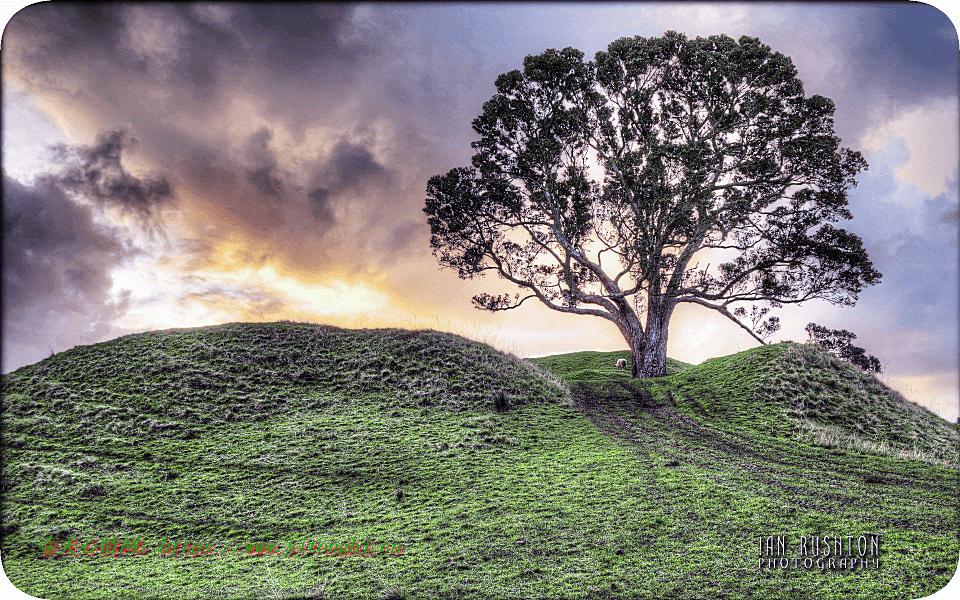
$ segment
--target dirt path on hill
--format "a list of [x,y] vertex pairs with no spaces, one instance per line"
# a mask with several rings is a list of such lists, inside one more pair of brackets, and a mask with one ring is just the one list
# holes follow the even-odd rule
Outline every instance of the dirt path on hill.
[[[716,468],[719,462],[725,462],[734,457],[761,457],[743,446],[730,441],[692,419],[677,412],[671,406],[657,403],[646,390],[640,390],[621,382],[621,387],[630,393],[630,398],[626,400],[619,396],[599,394],[589,386],[582,384],[573,389],[575,403],[600,430],[631,445],[641,456],[647,456],[650,448],[656,448],[657,452],[681,461]],[[750,471],[755,471],[759,468],[749,463],[742,463],[743,467]],[[633,419],[626,418],[617,412],[624,412]]]
[[[664,457],[667,466],[692,465],[712,471],[753,480],[759,485],[780,489],[795,497],[807,497],[807,505],[817,505],[824,510],[835,508],[840,496],[810,499],[807,490],[783,482],[806,472],[817,472],[821,483],[835,482],[836,487],[845,487],[850,482],[863,479],[864,474],[851,463],[852,458],[823,453],[790,454],[773,447],[765,447],[756,441],[710,427],[678,411],[669,394],[666,405],[656,402],[646,389],[619,382],[620,386],[630,395],[605,394],[585,384],[576,385],[572,390],[575,404],[598,429],[624,443],[640,456],[649,461],[651,449]],[[938,486],[923,482],[906,480],[894,474],[871,474],[874,483],[883,483],[887,494],[900,495],[919,485],[928,488]]]

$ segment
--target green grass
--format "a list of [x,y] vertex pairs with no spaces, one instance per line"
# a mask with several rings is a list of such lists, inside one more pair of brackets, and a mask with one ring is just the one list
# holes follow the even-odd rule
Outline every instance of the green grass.
[[[629,350],[609,352],[585,351],[530,359],[530,361],[562,376],[566,382],[592,382],[615,381],[619,380],[628,381],[631,377],[629,362],[631,354]],[[691,365],[668,358],[666,364],[668,376],[693,367]],[[627,359],[628,366],[627,370],[618,370],[615,365],[619,358]]]
[[[67,351],[3,377],[3,568],[17,587],[42,598],[519,598],[918,598],[942,588],[955,570],[958,552],[956,437],[956,428],[807,347],[787,344],[765,347],[693,366],[669,361],[667,378],[635,381],[613,367],[625,352],[572,354],[522,361],[461,337],[429,331],[351,330],[287,323],[247,324],[146,333]],[[879,572],[757,571],[759,536],[856,535],[883,532]],[[51,535],[58,539],[142,538],[149,551],[141,556],[39,558],[41,542]],[[162,540],[211,545],[277,541],[282,555],[160,556]],[[285,555],[291,544],[345,544],[355,540],[404,545],[399,556]],[[506,410],[493,405],[502,393]]]
[[848,448],[874,454],[917,459],[955,468],[960,467],[957,440],[959,428],[887,387],[872,375],[832,356],[813,345],[784,342],[709,360],[695,366],[668,359],[666,377],[632,382],[628,372],[615,370],[616,359],[629,357],[629,351],[609,352],[583,352],[533,359],[534,363],[550,370],[570,385],[586,384],[606,396],[625,398],[649,394],[652,402],[667,405],[679,413],[721,430],[737,431],[750,437],[762,432],[774,437],[790,437],[803,443],[829,448]]

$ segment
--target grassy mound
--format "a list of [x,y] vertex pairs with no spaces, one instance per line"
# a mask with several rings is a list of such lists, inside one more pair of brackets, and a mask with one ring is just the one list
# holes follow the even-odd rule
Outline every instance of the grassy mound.
[[[187,448],[216,450],[216,438],[263,423],[267,434],[249,441],[250,445],[284,443],[283,436],[270,432],[270,423],[301,415],[349,411],[361,405],[387,413],[414,408],[421,417],[432,411],[464,413],[461,420],[473,418],[445,443],[447,447],[480,446],[505,442],[484,420],[473,417],[489,413],[498,397],[510,408],[529,403],[569,402],[569,392],[557,379],[529,363],[458,336],[434,331],[379,330],[349,330],[305,324],[240,324],[142,333],[67,351],[3,376],[3,433],[5,454],[2,475],[4,496],[22,507],[58,497],[74,503],[81,515],[81,508],[135,489],[149,493],[189,474],[192,468],[180,458]],[[15,508],[4,515],[4,555],[35,553],[41,530]],[[309,443],[336,438],[342,432],[299,424]],[[82,528],[63,525],[43,530],[66,535]],[[22,531],[19,524],[30,521],[35,525]]]
[[333,327],[291,323],[261,324],[252,323],[141,333],[94,345],[77,347],[4,376],[5,391],[11,434],[43,434],[41,414],[51,409],[75,414],[75,435],[83,436],[92,424],[107,421],[114,433],[152,432],[164,437],[191,439],[196,435],[193,425],[241,420],[266,420],[279,412],[323,406],[347,393],[390,399],[399,405],[434,406],[465,410],[489,404],[493,391],[503,391],[516,402],[563,399],[565,388],[530,364],[456,335],[432,331],[384,330],[346,330]]
[[573,353],[531,360],[555,373],[570,384],[587,383],[606,397],[634,398],[639,403],[674,407],[682,413],[722,429],[742,429],[795,440],[820,447],[834,447],[960,466],[956,426],[890,389],[874,376],[830,355],[815,345],[784,342],[712,359],[694,367],[668,358],[668,377],[632,381],[628,372],[618,371],[614,367],[617,358],[629,358],[629,351]]
[[906,458],[932,461],[959,466],[958,428],[929,410],[905,399],[901,394],[887,387],[874,376],[830,355],[815,345],[784,343],[780,353],[770,363],[761,383],[763,401],[783,407],[794,428],[796,439],[818,446],[846,448]]

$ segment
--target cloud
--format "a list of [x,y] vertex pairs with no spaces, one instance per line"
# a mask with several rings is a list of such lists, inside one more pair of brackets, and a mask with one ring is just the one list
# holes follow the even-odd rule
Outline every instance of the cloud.
[[284,188],[278,168],[277,159],[269,144],[272,137],[271,131],[264,127],[253,133],[248,142],[248,152],[252,157],[254,166],[247,174],[247,179],[260,194],[276,199],[282,199]]
[[951,181],[945,193],[932,197],[914,184],[896,179],[895,170],[909,158],[902,140],[893,140],[885,151],[869,154],[870,169],[860,176],[860,184],[850,194],[850,208],[855,218],[844,227],[861,236],[875,267],[884,275],[880,284],[863,292],[855,310],[850,312],[842,323],[859,335],[861,344],[892,368],[898,376],[955,372],[958,359],[958,242],[957,235],[958,189],[956,177]]
[[[138,252],[118,232],[96,222],[92,207],[78,204],[71,199],[54,178],[43,178],[28,188],[3,174],[3,261],[2,316],[4,336],[3,371],[36,361],[46,355],[45,345],[49,344],[61,349],[68,344],[92,337],[101,339],[117,330],[110,324],[126,309],[128,300],[114,300],[110,294],[112,283],[109,270]],[[47,332],[43,339],[37,336],[38,329]]]
[[[833,4],[783,6],[783,25],[773,38],[796,63],[807,85],[808,94],[816,93],[828,96],[837,103],[837,130],[844,141],[854,142],[867,132],[916,109],[944,100],[956,104],[958,72],[958,40],[956,30],[948,17],[934,7],[918,3],[837,3]],[[809,25],[815,22],[822,25],[814,31]]]
[[333,149],[330,155],[320,171],[320,178],[337,191],[348,191],[360,192],[370,185],[377,185],[384,186],[390,183],[390,178],[387,169],[376,160],[371,152],[363,146],[351,143],[346,140],[340,140]]
[[894,101],[912,106],[923,104],[931,97],[954,98],[957,92],[956,67],[958,48],[958,39],[956,30],[947,16],[936,8],[925,4],[893,4],[885,6],[863,8],[858,12],[865,17],[858,22],[851,40],[859,51],[853,55],[846,70],[853,78],[850,83],[855,86],[876,89]]
[[225,313],[240,311],[249,318],[255,316],[263,317],[276,315],[284,309],[284,301],[275,294],[258,285],[229,284],[217,281],[207,276],[198,276],[194,275],[185,277],[186,291],[180,295],[178,302],[182,304],[190,302],[199,302],[207,304],[216,309],[223,309]]
[[307,194],[312,214],[325,229],[336,223],[335,212],[352,199],[363,197],[373,191],[386,191],[392,183],[391,172],[373,156],[370,150],[362,145],[341,138],[326,157],[315,168],[312,188]]
[[121,152],[135,142],[122,130],[99,135],[94,145],[69,147],[65,145],[57,145],[53,149],[56,160],[62,167],[55,177],[57,184],[64,190],[102,207],[120,208],[121,212],[134,214],[143,223],[149,223],[154,219],[159,208],[170,205],[173,199],[173,187],[166,177],[138,178],[127,171],[121,163]]
[[[140,163],[162,168],[176,186],[181,238],[193,240],[191,267],[229,266],[217,252],[224,239],[276,251],[272,259],[291,268],[296,261],[312,268],[367,273],[380,267],[379,237],[390,237],[391,247],[403,242],[407,217],[422,201],[424,181],[440,169],[429,165],[444,151],[427,143],[407,144],[419,136],[422,108],[437,114],[450,112],[439,106],[410,107],[383,96],[375,89],[385,81],[400,81],[412,91],[420,86],[386,70],[385,63],[417,66],[416,48],[406,47],[404,10],[338,5],[149,5],[100,5],[93,9],[70,5],[65,12],[41,5],[26,8],[11,22],[3,43],[8,75],[32,98],[85,115],[103,129],[119,123],[138,141]],[[140,201],[123,204],[144,214],[164,196],[161,181],[143,178],[139,187],[128,185]],[[108,197],[112,184],[131,183],[118,178],[90,186],[79,168],[71,188],[95,199]],[[97,141],[97,149],[115,143],[126,149],[126,138]]]
[[[211,113],[229,99],[220,93],[224,88],[250,86],[256,89],[275,89],[279,95],[286,96],[295,78],[321,79],[324,84],[346,85],[353,81],[355,61],[373,51],[369,46],[341,42],[338,32],[352,10],[349,5],[315,4],[252,5],[102,4],[92,5],[67,4],[59,6],[39,4],[25,8],[9,23],[3,44],[11,49],[11,62],[45,76],[31,82],[48,90],[92,92],[110,96],[125,83],[135,79],[149,88],[163,86],[169,99],[189,110],[202,109]],[[88,90],[87,83],[98,85]],[[255,66],[270,65],[260,70]]]
[[[173,184],[164,176],[136,177],[123,166],[123,152],[136,142],[121,130],[101,133],[92,145],[57,145],[49,149],[54,161],[49,171],[38,175],[33,185],[25,185],[3,174],[3,286],[4,370],[37,360],[55,346],[59,351],[72,343],[100,341],[125,330],[113,325],[130,308],[131,294],[127,290],[114,297],[111,270],[144,253],[132,240],[138,231],[113,226],[106,212],[114,208],[122,215],[132,216],[142,232],[162,232],[160,210],[174,205]],[[48,332],[45,349],[37,335],[38,323]]]
[[330,228],[335,222],[334,208],[332,202],[332,195],[331,191],[323,187],[317,187],[310,191],[307,196],[310,204],[311,213],[321,227],[321,232]]
[[951,98],[924,105],[865,133],[860,142],[862,152],[884,151],[891,139],[900,138],[905,142],[904,150],[909,156],[896,170],[897,176],[915,184],[929,194],[935,196],[945,191],[948,181],[957,178],[957,166],[960,159],[960,125],[958,119],[957,98]]

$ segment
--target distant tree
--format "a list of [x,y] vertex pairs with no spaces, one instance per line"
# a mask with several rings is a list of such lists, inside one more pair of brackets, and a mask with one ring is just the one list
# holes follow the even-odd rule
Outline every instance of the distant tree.
[[861,154],[841,147],[833,129],[834,102],[821,96],[806,97],[791,60],[746,35],[737,41],[723,35],[691,40],[673,31],[660,38],[622,38],[585,64],[582,52],[572,48],[525,57],[523,68],[498,76],[496,93],[472,124],[478,135],[471,167],[460,167],[428,180],[426,205],[433,252],[441,264],[467,280],[490,271],[520,287],[524,295],[480,293],[472,299],[477,308],[493,311],[511,310],[533,297],[555,311],[601,317],[616,324],[633,353],[633,376],[665,376],[668,325],[676,305],[690,302],[719,312],[761,342],[779,326],[774,316],[763,322],[767,309],[754,305],[750,324],[746,310],[731,310],[731,303],[761,302],[773,307],[818,299],[851,306],[864,286],[880,280],[858,237],[829,223],[848,218],[847,191],[866,164]]
[[852,345],[852,341],[858,336],[846,330],[831,330],[811,322],[805,327],[808,334],[808,343],[815,343],[832,355],[857,366],[866,371],[874,373],[881,373],[881,362],[876,357],[866,354],[864,349]]

